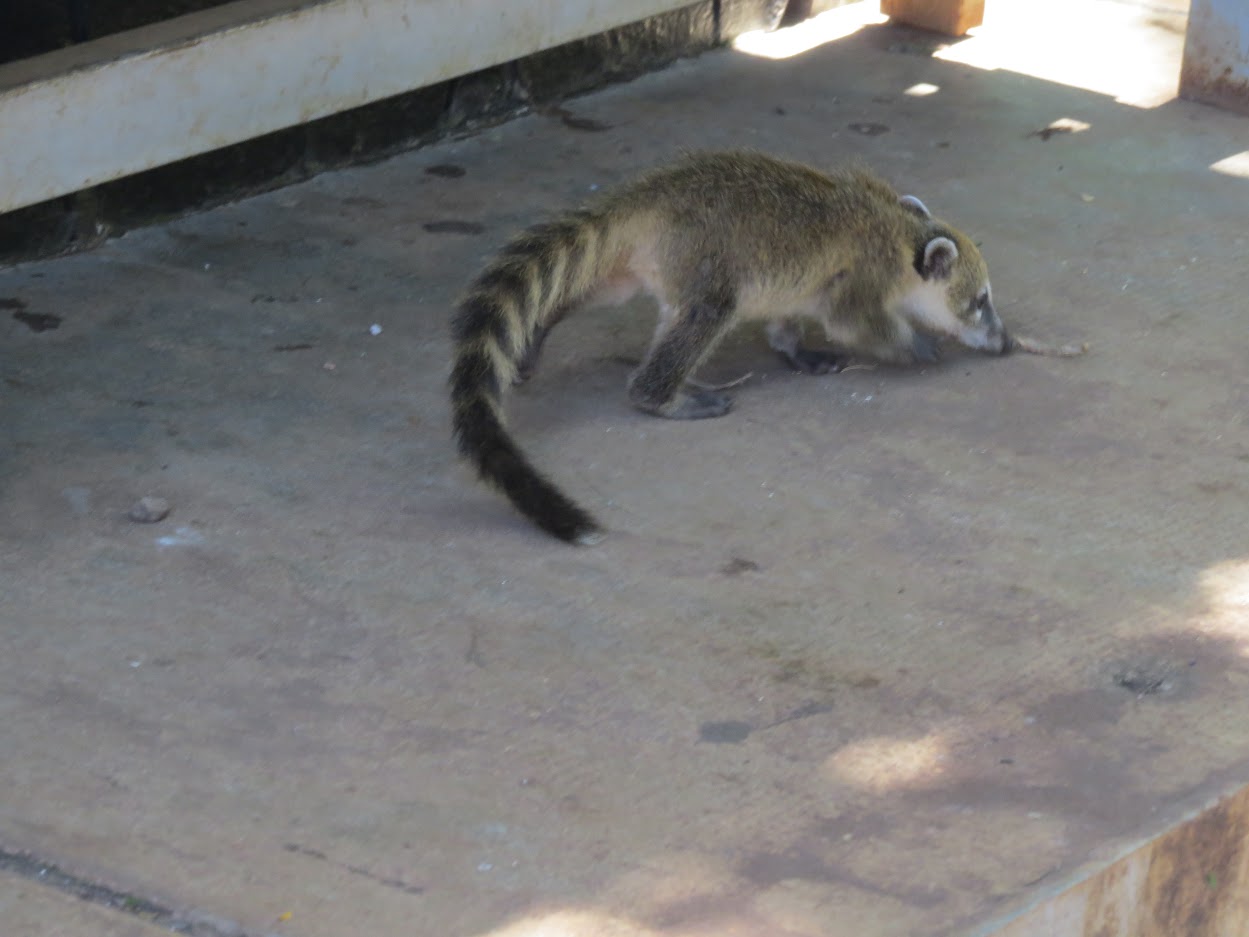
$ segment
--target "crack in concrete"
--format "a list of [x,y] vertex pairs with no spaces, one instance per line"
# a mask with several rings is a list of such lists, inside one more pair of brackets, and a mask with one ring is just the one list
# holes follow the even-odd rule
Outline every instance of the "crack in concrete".
[[334,859],[319,850],[293,843],[286,843],[283,848],[288,852],[327,862],[352,874],[357,875],[384,886],[396,889],[410,895],[422,895],[425,890],[423,886],[416,885],[394,878],[380,876],[363,867],[344,863]]
[[229,921],[198,912],[181,913],[142,897],[83,878],[28,853],[8,851],[0,848],[0,872],[8,872],[55,890],[70,894],[84,901],[137,917],[158,927],[191,937],[250,937],[243,929]]

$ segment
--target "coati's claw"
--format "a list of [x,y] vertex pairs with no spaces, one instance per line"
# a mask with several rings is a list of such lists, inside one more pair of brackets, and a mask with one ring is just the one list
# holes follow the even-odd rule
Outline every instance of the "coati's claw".
[[674,407],[663,415],[675,419],[685,419],[689,420],[715,418],[725,415],[731,410],[733,402],[731,395],[707,390],[693,390],[680,393]]
[[841,372],[849,362],[849,357],[840,353],[824,349],[810,349],[799,347],[791,354],[781,354],[794,370],[811,375],[820,375]]
[[635,393],[631,394],[632,403],[643,412],[669,419],[686,420],[693,420],[715,418],[726,414],[732,409],[732,398],[727,394],[709,390],[700,390],[693,389],[679,391],[666,401],[659,403],[649,400]]
[[573,542],[582,546],[592,546],[596,545],[604,540],[606,536],[606,532],[598,528],[592,528],[576,535]]

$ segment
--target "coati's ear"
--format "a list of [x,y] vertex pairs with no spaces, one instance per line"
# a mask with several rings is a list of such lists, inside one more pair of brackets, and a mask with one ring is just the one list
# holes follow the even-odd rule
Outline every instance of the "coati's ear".
[[949,278],[953,270],[955,262],[958,257],[958,250],[955,244],[950,238],[940,236],[930,239],[924,247],[921,261],[919,265],[919,272],[924,280]]
[[911,195],[903,195],[900,199],[900,204],[903,208],[916,214],[921,217],[930,219],[932,215],[923,202],[916,197]]

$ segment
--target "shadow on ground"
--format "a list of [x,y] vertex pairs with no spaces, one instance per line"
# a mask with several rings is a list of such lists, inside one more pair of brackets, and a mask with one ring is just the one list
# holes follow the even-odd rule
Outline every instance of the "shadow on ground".
[[[908,34],[881,26],[782,61],[719,53],[575,102],[577,114],[612,126],[592,133],[544,116],[126,236],[87,255],[0,271],[4,302],[0,469],[0,707],[4,712],[0,844],[171,909],[204,909],[203,927],[257,934],[947,934],[965,932],[1166,825],[1249,775],[1249,639],[1243,288],[1249,182],[1208,168],[1244,148],[1246,120],[1178,100],[1146,109],[1073,87],[934,58]],[[553,335],[542,370],[509,404],[517,438],[611,529],[602,547],[576,551],[542,539],[454,463],[446,426],[447,308],[473,269],[513,229],[686,147],[749,146],[825,164],[864,160],[981,239],[1005,320],[1044,340],[1089,342],[1084,359],[952,357],[924,371],[858,370],[819,380],[790,374],[749,334],[729,342],[707,373],[754,375],[725,420],[674,425],[629,411],[622,380],[648,337],[649,311],[635,307],[575,318]],[[170,500],[169,519],[139,526],[125,512],[145,494]],[[1061,117],[1089,125],[1083,132],[1037,135]],[[58,327],[36,332],[14,312],[59,318]]]

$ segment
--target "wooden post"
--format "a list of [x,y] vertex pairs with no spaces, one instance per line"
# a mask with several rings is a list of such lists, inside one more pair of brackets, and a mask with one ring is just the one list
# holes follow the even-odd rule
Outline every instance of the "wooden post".
[[1180,79],[1180,95],[1185,98],[1220,106],[1240,113],[1249,114],[1249,4],[1242,0],[1194,0],[1190,8]]
[[954,36],[962,36],[971,28],[982,24],[984,14],[984,0],[880,0],[880,11],[895,21]]

